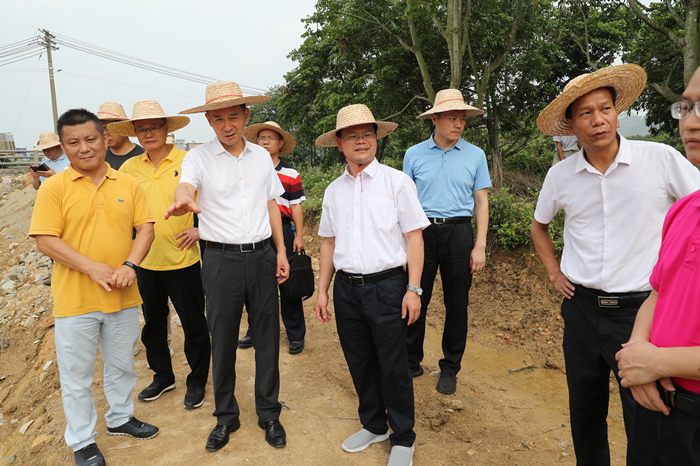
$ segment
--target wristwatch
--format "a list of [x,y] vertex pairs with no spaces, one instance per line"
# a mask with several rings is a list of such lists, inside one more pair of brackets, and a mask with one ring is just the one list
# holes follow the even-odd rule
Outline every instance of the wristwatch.
[[135,264],[129,261],[126,261],[122,264],[133,269],[136,273],[138,269],[138,266]]
[[406,289],[412,291],[416,293],[419,297],[422,296],[423,290],[421,287],[417,287],[409,285],[408,284]]

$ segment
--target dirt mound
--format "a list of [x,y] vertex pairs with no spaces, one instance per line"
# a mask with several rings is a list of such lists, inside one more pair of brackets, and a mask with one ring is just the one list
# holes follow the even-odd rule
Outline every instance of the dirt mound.
[[[575,463],[570,439],[564,366],[561,349],[562,323],[559,313],[560,299],[553,291],[536,256],[511,253],[490,256],[486,269],[475,277],[470,299],[470,333],[456,394],[447,397],[435,391],[444,315],[439,277],[428,317],[423,376],[414,379],[417,436],[415,464],[432,465],[496,464],[534,465]],[[188,368],[183,352],[183,336],[177,319],[173,320],[173,361],[178,387],[152,403],[135,402],[136,416],[161,428],[158,438],[145,442],[105,435],[104,414],[108,409],[102,389],[102,366],[99,358],[93,390],[98,412],[97,441],[110,465],[250,464],[261,465],[367,465],[386,464],[390,450],[388,442],[377,444],[358,454],[348,454],[339,449],[343,439],[359,429],[356,396],[338,340],[335,324],[322,324],[314,318],[314,297],[304,303],[307,322],[306,350],[298,356],[289,355],[283,329],[280,355],[281,399],[286,407],[280,418],[288,433],[288,447],[278,450],[268,446],[258,426],[253,402],[254,348],[237,352],[237,396],[242,412],[242,427],[223,450],[212,454],[203,450],[206,439],[216,421],[211,417],[213,400],[210,378],[203,407],[189,412],[182,407]],[[36,192],[15,181],[1,183],[0,220],[0,464],[72,465],[72,453],[62,440],[65,426],[55,354],[51,296],[49,288],[40,283],[49,276],[50,261],[35,250],[35,242],[26,236]],[[613,461],[624,461],[625,443],[619,401],[613,396],[609,421]],[[137,392],[149,384],[152,377],[142,345],[136,358]],[[307,251],[316,258],[321,241],[314,228],[308,228]],[[241,335],[248,326],[243,321]]]

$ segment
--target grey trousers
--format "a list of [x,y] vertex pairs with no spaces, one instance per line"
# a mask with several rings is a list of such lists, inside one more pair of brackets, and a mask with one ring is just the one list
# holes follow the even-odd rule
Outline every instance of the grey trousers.
[[261,421],[278,420],[282,405],[278,402],[279,390],[279,306],[276,277],[276,254],[270,245],[253,252],[235,252],[214,247],[207,247],[203,255],[202,280],[206,299],[207,321],[211,337],[213,382],[215,399],[215,415],[218,424],[232,424],[241,413],[235,395],[236,373],[235,367],[238,336],[243,306],[245,305],[252,332],[252,337],[255,342],[255,402],[257,415]]

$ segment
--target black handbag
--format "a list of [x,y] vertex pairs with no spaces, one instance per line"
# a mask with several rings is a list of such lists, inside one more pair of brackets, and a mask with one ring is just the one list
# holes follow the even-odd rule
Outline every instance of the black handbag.
[[306,255],[305,250],[301,249],[301,253],[297,252],[287,258],[290,268],[289,277],[285,282],[280,285],[281,291],[288,299],[298,299],[307,300],[314,294],[315,288],[315,280],[312,265],[312,260],[310,256]]

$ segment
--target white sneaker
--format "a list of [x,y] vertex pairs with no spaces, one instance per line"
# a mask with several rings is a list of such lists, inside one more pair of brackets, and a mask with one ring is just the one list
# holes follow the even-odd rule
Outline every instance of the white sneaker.
[[342,448],[344,451],[352,453],[362,451],[371,445],[371,444],[384,441],[388,439],[390,435],[389,430],[384,434],[376,435],[364,429],[361,430],[347,438],[342,444]]
[[391,450],[388,466],[412,466],[413,464],[412,457],[415,450],[414,446],[409,447],[399,446],[394,446]]
[[135,357],[139,352],[140,350],[135,344],[134,349],[133,353]]

